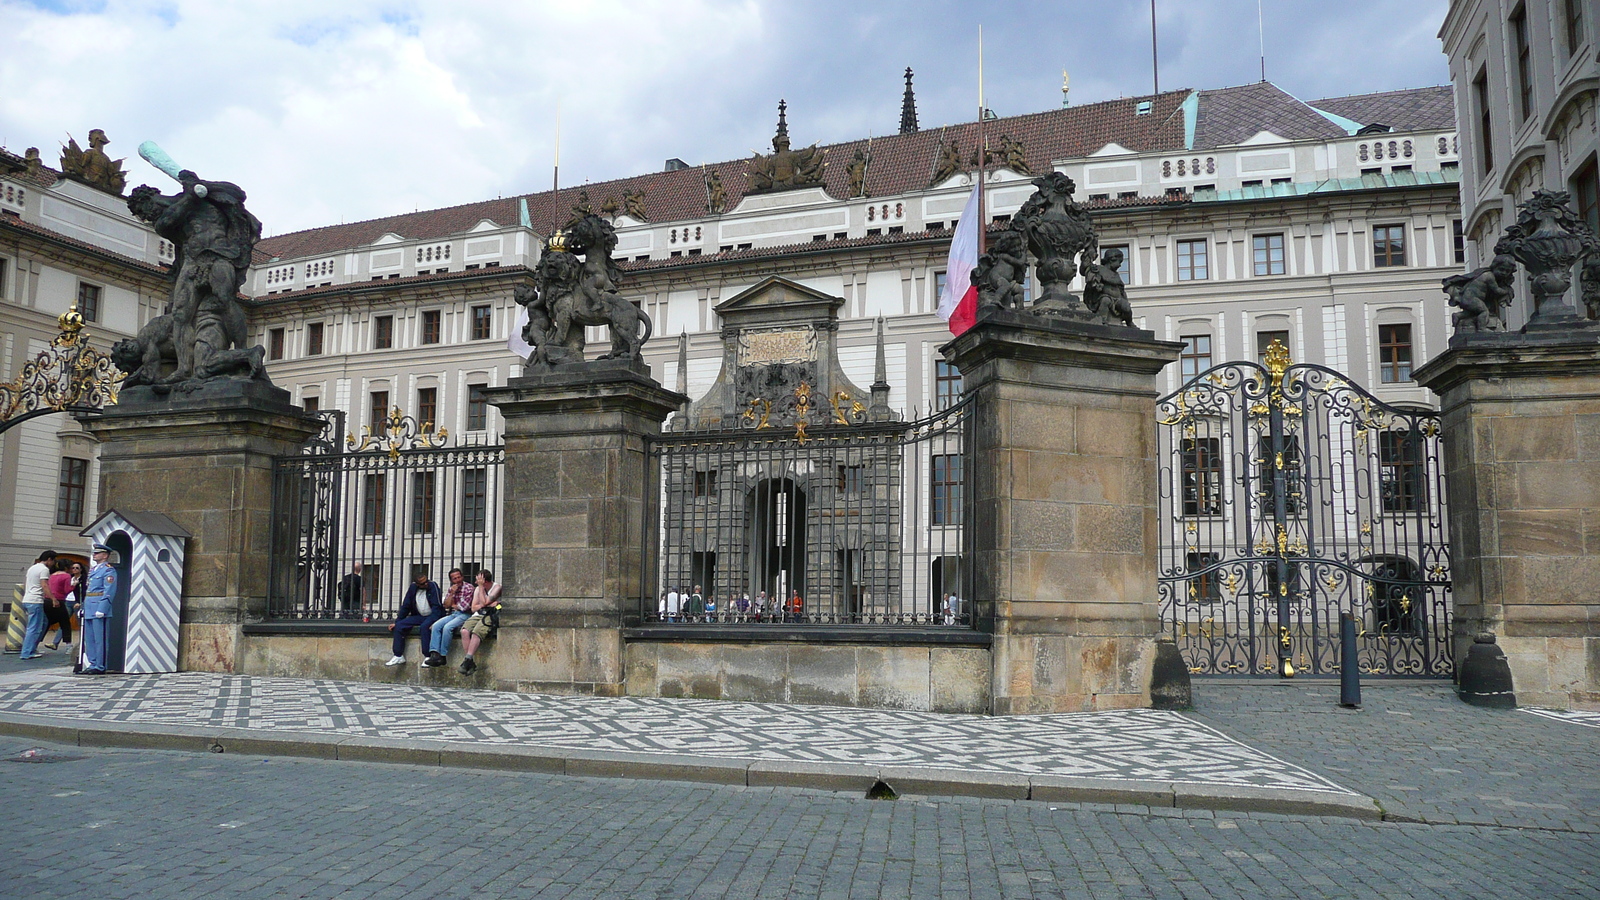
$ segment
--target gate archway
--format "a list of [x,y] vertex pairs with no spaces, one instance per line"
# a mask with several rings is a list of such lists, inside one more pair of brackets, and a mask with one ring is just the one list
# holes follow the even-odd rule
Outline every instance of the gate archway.
[[1451,631],[1450,564],[1438,413],[1386,404],[1336,371],[1312,364],[1291,365],[1286,349],[1274,340],[1264,364],[1233,362],[1213,367],[1158,402],[1159,516],[1163,531],[1158,591],[1163,631],[1173,639],[1194,674],[1333,674],[1340,670],[1340,613],[1351,613],[1358,627],[1358,660],[1363,674],[1449,677],[1454,671]]
[[95,412],[116,401],[118,385],[123,377],[108,355],[95,348],[83,330],[86,322],[74,305],[58,318],[59,333],[46,348],[24,364],[16,379],[0,384],[0,434],[33,418],[61,412]]

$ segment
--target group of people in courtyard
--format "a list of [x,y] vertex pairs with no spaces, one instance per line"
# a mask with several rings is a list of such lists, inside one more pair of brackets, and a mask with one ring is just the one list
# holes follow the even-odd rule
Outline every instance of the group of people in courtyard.
[[[694,585],[692,591],[675,587],[662,592],[658,600],[658,621],[666,623],[762,623],[793,624],[806,622],[805,605],[798,589],[793,589],[788,600],[761,590],[753,599],[748,593],[734,593],[723,603],[703,593],[701,585]],[[953,625],[961,619],[961,602],[954,592],[944,592],[936,620]]]
[[405,664],[405,646],[407,637],[413,630],[417,633],[422,655],[422,668],[446,667],[451,644],[459,631],[465,656],[459,667],[460,674],[470,675],[477,669],[475,655],[484,639],[492,636],[497,628],[502,587],[494,581],[492,571],[478,570],[470,583],[460,568],[448,572],[448,585],[444,590],[423,571],[418,572],[403,598],[397,620],[388,626],[393,635],[392,657],[385,666],[394,667]]
[[[92,564],[86,573],[81,563],[53,550],[43,550],[25,573],[20,610],[13,608],[12,612],[27,617],[20,652],[22,661],[44,658],[40,648],[56,651],[64,644],[72,648],[73,618],[81,619],[83,652],[73,671],[91,675],[106,674],[107,637],[117,589],[117,572],[110,562],[110,548],[97,542],[91,549]],[[53,627],[57,632],[54,640],[47,644],[43,641]]]

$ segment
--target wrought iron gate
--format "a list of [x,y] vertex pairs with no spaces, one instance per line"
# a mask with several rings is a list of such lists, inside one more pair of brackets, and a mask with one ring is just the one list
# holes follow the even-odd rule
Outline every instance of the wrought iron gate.
[[1358,661],[1363,674],[1449,677],[1454,667],[1451,639],[1450,565],[1437,412],[1389,406],[1333,370],[1310,364],[1291,365],[1286,349],[1274,340],[1263,365],[1236,361],[1213,367],[1158,403],[1159,514],[1163,532],[1158,590],[1163,628],[1177,643],[1192,672],[1207,674],[1331,674],[1340,669],[1340,613],[1351,613],[1358,627]]
[[375,429],[364,427],[362,436],[344,435],[344,412],[323,410],[324,431],[304,446],[300,454],[274,460],[272,537],[267,615],[280,619],[392,619],[411,580],[419,570],[443,585],[449,568],[499,570],[502,554],[500,493],[504,463],[504,445],[450,447],[446,430],[434,431],[395,410]]

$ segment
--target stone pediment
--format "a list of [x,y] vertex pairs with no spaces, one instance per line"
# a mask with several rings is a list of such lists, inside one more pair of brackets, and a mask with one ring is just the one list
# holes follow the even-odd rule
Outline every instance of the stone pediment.
[[718,304],[714,309],[726,326],[738,327],[758,321],[774,324],[803,320],[821,319],[836,320],[838,310],[844,305],[844,299],[779,276],[770,276],[755,285]]

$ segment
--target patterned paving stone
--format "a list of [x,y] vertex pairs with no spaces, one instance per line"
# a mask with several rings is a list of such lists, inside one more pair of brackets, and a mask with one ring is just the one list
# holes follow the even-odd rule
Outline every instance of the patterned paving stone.
[[0,684],[0,710],[41,716],[160,725],[202,725],[387,738],[429,739],[675,755],[684,758],[849,763],[1294,789],[1353,794],[1347,788],[1317,773],[1258,750],[1180,713],[1144,710],[1037,716],[989,717],[806,706],[644,698],[589,698],[193,673]]

